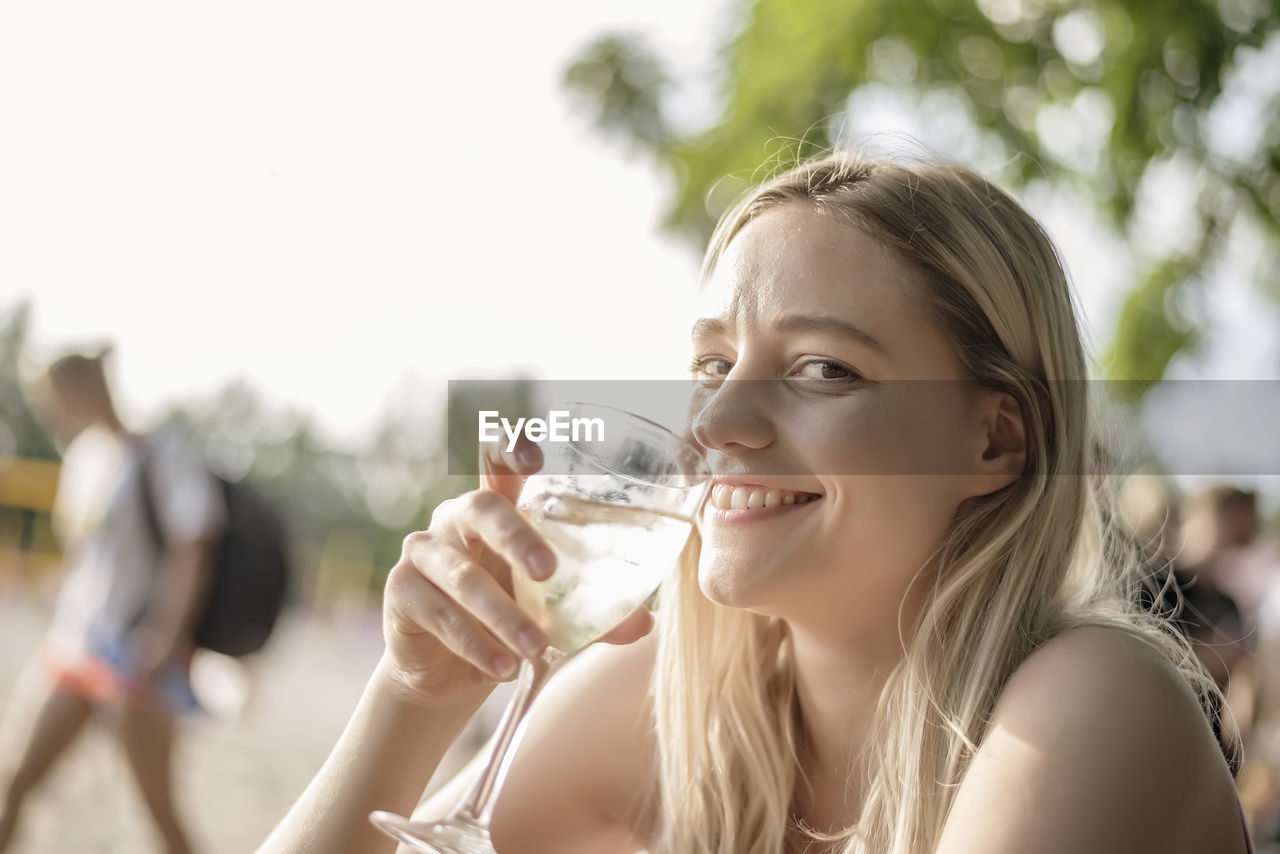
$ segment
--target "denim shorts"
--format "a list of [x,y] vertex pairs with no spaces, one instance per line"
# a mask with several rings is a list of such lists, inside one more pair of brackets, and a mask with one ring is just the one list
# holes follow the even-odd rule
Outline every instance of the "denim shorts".
[[[75,656],[63,655],[51,647],[46,647],[43,658],[50,668],[58,688],[96,702],[114,702],[136,696],[139,689],[136,643],[132,637],[112,638],[98,636],[90,639],[85,652]],[[161,669],[151,683],[151,688],[174,714],[200,713],[202,708],[191,687],[188,662],[170,662]]]

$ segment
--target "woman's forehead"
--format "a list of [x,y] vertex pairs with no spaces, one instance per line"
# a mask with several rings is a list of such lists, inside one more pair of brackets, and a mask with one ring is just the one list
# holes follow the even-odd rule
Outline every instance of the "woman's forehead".
[[890,331],[905,314],[919,314],[920,274],[863,230],[836,215],[820,212],[799,202],[767,210],[745,226],[727,246],[704,285],[698,307],[699,318],[716,320],[730,328],[772,323],[787,315],[835,317],[862,327],[881,326]]

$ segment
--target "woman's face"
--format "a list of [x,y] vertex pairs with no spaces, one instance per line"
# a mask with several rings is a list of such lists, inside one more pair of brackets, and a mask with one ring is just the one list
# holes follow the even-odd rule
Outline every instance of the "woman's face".
[[702,519],[701,588],[714,601],[786,618],[863,625],[869,615],[894,617],[913,576],[929,562],[962,500],[991,489],[978,470],[987,438],[982,394],[964,378],[947,342],[924,310],[922,275],[852,224],[797,202],[769,209],[745,227],[728,246],[708,283],[700,319],[694,326],[694,375],[705,384],[695,405],[694,434],[706,448],[717,478]]

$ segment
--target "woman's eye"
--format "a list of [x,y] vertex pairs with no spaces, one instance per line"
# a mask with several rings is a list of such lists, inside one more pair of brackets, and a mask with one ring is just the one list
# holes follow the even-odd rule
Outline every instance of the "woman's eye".
[[732,368],[732,363],[725,359],[714,357],[708,357],[693,360],[689,369],[696,379],[718,379],[726,377]]
[[796,372],[797,377],[806,380],[835,381],[853,382],[861,378],[857,373],[838,362],[827,360],[811,360],[800,365]]

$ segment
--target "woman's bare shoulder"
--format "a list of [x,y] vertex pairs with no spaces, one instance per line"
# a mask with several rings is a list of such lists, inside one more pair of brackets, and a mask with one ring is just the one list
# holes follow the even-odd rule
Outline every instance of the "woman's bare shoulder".
[[651,636],[624,646],[597,645],[584,652],[550,683],[531,710],[527,728],[495,812],[493,834],[500,850],[518,852],[614,851],[623,852],[644,850],[653,821],[654,786],[653,761],[655,747],[649,684],[656,652],[656,640]]
[[1185,678],[1155,647],[1123,631],[1102,627],[1084,627],[1067,630],[1034,652],[1015,672],[998,700],[986,733],[961,786],[944,832],[939,854],[1025,852],[1143,852],[1244,851],[1243,828],[1231,778],[1201,707]]

